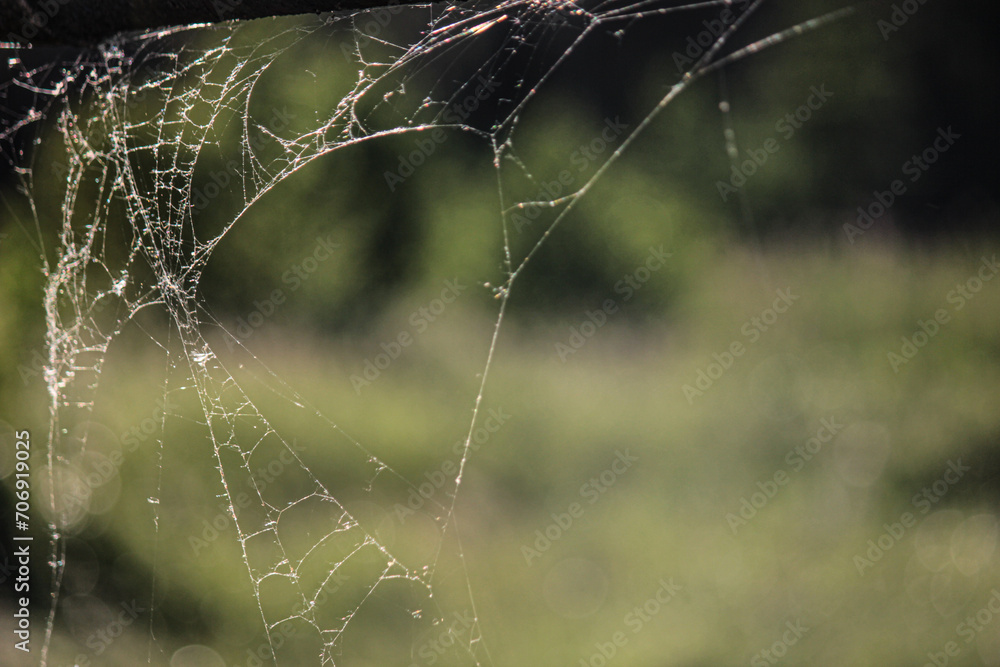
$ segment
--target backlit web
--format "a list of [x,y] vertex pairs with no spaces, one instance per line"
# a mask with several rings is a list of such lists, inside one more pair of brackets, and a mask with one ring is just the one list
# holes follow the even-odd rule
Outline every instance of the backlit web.
[[[99,515],[111,485],[149,526],[148,550],[137,557],[153,576],[138,622],[146,626],[148,662],[162,665],[173,649],[161,644],[156,612],[169,598],[172,581],[194,575],[161,558],[163,543],[188,539],[195,554],[245,569],[246,595],[260,621],[264,664],[422,664],[432,642],[440,664],[493,665],[476,606],[455,507],[475,435],[489,416],[484,397],[504,314],[524,268],[573,208],[658,113],[700,76],[832,17],[819,18],[749,45],[737,45],[737,32],[762,2],[731,3],[737,19],[680,73],[667,73],[662,98],[573,191],[533,202],[539,178],[519,156],[518,124],[555,74],[598,32],[627,39],[629,28],[650,17],[717,10],[731,5],[723,0],[680,4],[651,0],[574,3],[513,0],[492,5],[396,7],[348,16],[281,19],[190,28],[122,37],[70,62],[37,63],[29,51],[5,50],[15,75],[0,93],[32,97],[33,109],[16,117],[6,111],[0,135],[20,177],[28,208],[19,221],[38,244],[45,280],[44,378],[51,415],[38,495],[49,523],[52,602],[41,653],[42,665],[69,660],[58,630],[61,617],[85,614],[62,590],[65,570],[73,564],[66,543]],[[438,127],[482,143],[496,170],[495,233],[500,240],[494,282],[472,288],[487,292],[496,314],[472,389],[447,480],[422,509],[433,517],[435,531],[388,530],[384,508],[402,504],[424,480],[407,479],[377,445],[358,441],[338,420],[336,406],[319,406],[285,382],[231,322],[222,321],[199,287],[210,262],[271,192],[324,156],[396,137],[427,138]],[[140,337],[159,351],[148,358],[159,374],[156,406],[146,412],[156,428],[134,430],[136,446],[154,452],[152,469],[128,468],[131,445],[97,424],[102,402],[117,393],[107,382],[118,345],[132,345]],[[301,63],[302,86],[319,77],[344,77],[343,96],[288,106],[269,96],[269,69],[289,59]],[[194,463],[214,468],[214,488],[185,487],[183,467]],[[411,637],[409,655],[380,654],[379,633]],[[17,149],[16,132],[34,124],[46,126],[27,158]],[[539,213],[527,244],[512,241],[511,226],[528,212]],[[176,527],[207,502],[220,508],[217,516],[186,530]],[[306,442],[295,434],[305,424],[321,424],[327,438]],[[311,254],[318,262],[336,251],[337,243],[319,239]],[[117,481],[87,481],[110,462]]]

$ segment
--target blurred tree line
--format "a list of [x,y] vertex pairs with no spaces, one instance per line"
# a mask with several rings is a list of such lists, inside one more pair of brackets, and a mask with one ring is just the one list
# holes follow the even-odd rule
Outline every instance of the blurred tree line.
[[[842,231],[902,174],[905,164],[931,145],[939,129],[950,128],[962,138],[896,200],[871,237],[903,238],[916,242],[992,231],[995,214],[996,89],[980,6],[912,1],[861,4],[853,15],[727,67],[724,90],[739,152],[734,167],[727,156],[718,76],[703,79],[670,107],[572,216],[573,232],[555,236],[532,267],[523,297],[529,310],[559,308],[568,293],[592,303],[637,262],[654,238],[696,248],[717,235],[753,243],[808,240],[822,244],[851,241]],[[203,284],[212,301],[233,311],[219,313],[224,322],[254,309],[288,271],[319,235],[344,249],[336,269],[297,279],[301,308],[319,328],[364,327],[393,294],[455,275],[502,284],[498,198],[486,202],[481,194],[495,189],[484,140],[451,129],[431,136],[404,135],[359,145],[308,166],[255,206],[209,265]],[[726,11],[738,16],[748,3],[669,14],[597,30],[547,81],[544,102],[526,110],[512,144],[536,181],[505,169],[507,200],[538,198],[540,183],[556,183],[562,170],[572,172],[565,191],[581,186],[624,136],[611,138],[595,156],[586,151],[609,121],[633,129],[719,31]],[[292,58],[280,58],[254,94],[266,103],[255,120],[269,127],[280,116],[282,129],[305,128],[323,99],[335,103],[353,84],[356,64],[340,56],[352,37],[342,30],[328,43],[311,42]],[[522,86],[550,67],[576,30],[559,31],[559,22],[578,18],[548,17],[550,42],[509,51],[514,21],[484,32],[464,62],[449,63],[450,70],[421,72],[413,89],[467,78],[475,84],[474,65],[495,52],[510,60],[481,102],[459,111],[458,119],[486,131],[504,119],[501,100],[518,99]],[[234,153],[202,155],[195,191],[198,223],[213,229],[233,214]],[[767,3],[739,31],[728,51],[836,8],[829,0]],[[404,10],[374,29],[389,41],[406,42],[418,24]],[[552,218],[543,215],[513,233],[514,256],[527,250]],[[16,87],[6,87],[3,112],[12,118],[35,100]],[[23,52],[25,62],[87,58],[74,50]],[[27,132],[5,149],[15,157],[31,143]],[[669,305],[671,293],[648,291],[639,297]],[[58,178],[43,154],[34,160],[35,170]],[[371,116],[395,123],[391,104]],[[10,193],[16,179],[10,169],[2,175]],[[29,132],[49,132],[50,120],[30,127]],[[238,150],[238,135],[228,126],[231,148]],[[4,215],[4,232],[13,233],[12,216]],[[273,28],[264,20],[258,29],[262,39]],[[816,105],[811,91],[828,91]],[[683,289],[682,274],[668,290]]]

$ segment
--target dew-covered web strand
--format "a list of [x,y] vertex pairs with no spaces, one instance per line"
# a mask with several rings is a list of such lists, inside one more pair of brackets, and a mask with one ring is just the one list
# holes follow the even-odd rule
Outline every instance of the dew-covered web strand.
[[[339,503],[321,481],[310,472],[305,464],[283,439],[282,444],[300,466],[309,476],[318,491],[292,502],[286,508],[274,508],[258,493],[258,501],[269,508],[279,510],[273,526],[267,526],[264,530],[253,533],[244,532],[233,504],[233,499],[225,482],[225,466],[217,456],[229,507],[238,531],[238,538],[244,549],[245,565],[252,570],[245,552],[245,546],[248,539],[275,528],[282,512],[298,503],[316,495],[335,504],[347,523],[363,532],[363,537],[359,539],[357,548],[345,557],[345,561],[365,547],[372,545],[385,555],[386,566],[378,580],[371,586],[360,604],[364,604],[379,583],[393,576],[402,576],[412,581],[426,584],[425,577],[418,575],[415,570],[402,564],[386,547],[378,543],[377,538],[362,527],[344,506]],[[254,356],[254,362],[262,367],[275,386],[267,385],[272,391],[277,392],[279,386],[287,390],[289,394],[282,394],[282,398],[303,409],[308,410],[323,420],[333,429],[348,439],[350,443],[364,452],[372,463],[377,463],[377,473],[386,471],[402,479],[405,478],[366,449],[355,439],[351,437],[289,386],[275,373],[266,367],[262,361]],[[206,363],[211,363],[219,368],[228,383],[238,386],[218,359],[213,357],[194,360],[191,372],[197,377],[209,377],[197,368],[206,368]],[[298,586],[299,581],[295,572],[296,568],[310,556],[313,550],[322,544],[324,537],[295,563],[282,548],[283,562],[288,564],[290,569],[288,575]],[[259,584],[265,577],[280,574],[273,570],[260,577],[254,577],[254,585],[263,620],[269,629],[287,619],[268,620],[260,601]],[[277,433],[264,416],[246,397],[246,393],[241,391],[241,395],[246,401],[245,407],[249,408],[261,420],[268,432],[264,436]],[[300,591],[305,608],[311,608],[310,601],[314,601],[318,593],[308,593]],[[346,631],[350,618],[357,613],[360,606],[346,614],[347,619],[336,635]],[[198,390],[199,397],[216,394],[203,387]],[[221,438],[213,433],[212,439],[216,444],[216,454]],[[390,575],[391,571],[400,566],[404,572],[396,575]],[[203,412],[210,414],[215,412],[205,405]],[[241,342],[237,341],[242,349],[249,352]],[[325,582],[321,582],[317,591],[321,590]],[[339,563],[330,574],[333,575]],[[332,648],[332,640],[327,647]],[[314,622],[307,618],[310,623]]]
[[660,113],[693,83],[709,74],[720,70],[727,65],[765,49],[782,43],[793,37],[820,27],[826,23],[848,15],[852,10],[848,8],[831,12],[819,18],[810,20],[755,42],[713,62],[711,58],[720,51],[726,41],[764,0],[755,0],[716,40],[694,66],[685,73],[680,81],[672,86],[649,113],[639,122],[637,126],[596,170],[592,176],[576,191],[553,200],[528,202],[522,202],[504,211],[505,215],[532,205],[553,207],[565,204],[510,275],[506,285],[508,293],[515,280],[577,203],[603,176],[653,122]]
[[[157,574],[159,570],[160,548],[160,499],[162,495],[163,469],[163,455],[164,441],[167,430],[168,411],[166,408],[171,391],[170,384],[170,372],[171,360],[169,356],[165,354],[164,359],[162,403],[163,409],[160,414],[159,434],[154,438],[156,468],[155,493],[149,497],[147,501],[151,507],[154,530],[152,547],[153,551],[149,591],[149,603],[150,613],[148,623],[148,630],[147,663],[152,664],[154,648],[157,644],[154,617],[152,611],[156,605]],[[169,351],[172,331],[168,328],[165,346]]]
[[[52,610],[54,614],[58,598],[58,592],[61,588],[61,581],[64,570],[64,559],[62,554],[64,544],[56,526],[51,526],[50,531],[53,538],[54,555],[52,560],[54,580],[53,588],[55,593]],[[171,303],[177,295],[170,293],[162,303],[168,307],[175,321],[181,329],[189,329],[190,311],[184,308],[175,309],[175,303]],[[55,466],[54,458],[57,448],[54,443],[48,449],[50,465],[49,470],[50,479]],[[170,279],[162,274],[171,271],[159,266],[161,274],[160,282],[162,286],[168,286],[175,289],[174,285],[170,283]],[[42,658],[43,663],[46,659],[47,648],[51,641],[52,624],[50,620],[47,632],[45,651]],[[155,235],[151,235],[150,243],[154,246],[152,254],[159,257],[161,250],[157,247],[158,241]],[[54,495],[55,484],[50,484],[50,506],[56,507]],[[204,411],[208,417],[208,423],[211,423],[211,415],[215,409],[205,406]],[[58,433],[58,426],[54,423],[51,429],[53,435]],[[57,417],[59,404],[57,400],[53,416]],[[50,326],[50,330],[59,330],[59,325]],[[159,471],[162,475],[162,460],[158,465]],[[199,396],[205,398],[206,392],[199,392]],[[189,352],[190,346],[185,346],[184,352]],[[220,466],[220,472],[224,472],[224,467]],[[168,253],[167,260],[172,259]],[[55,275],[50,270],[49,275]],[[55,362],[49,365],[55,367]],[[197,373],[193,374],[197,377]]]
[[[353,445],[365,453],[373,463],[378,463],[376,474],[385,471],[403,480],[412,489],[416,490],[417,486],[373,454],[358,441],[352,437],[297,392],[289,386],[273,371],[266,367],[265,363],[250,352],[240,341],[236,339],[236,344],[253,357],[253,361],[263,369],[273,383],[266,387],[277,394],[279,386],[287,391],[287,394],[281,393],[282,398],[320,418],[331,428],[343,436]],[[450,507],[445,507],[435,500],[431,500],[442,509],[446,510],[445,517],[442,522],[442,536],[438,543],[437,553],[426,575],[419,575],[415,569],[405,566],[385,548],[377,544],[376,537],[364,530],[364,539],[358,549],[368,544],[373,544],[386,554],[388,564],[380,580],[387,578],[389,570],[396,565],[402,566],[404,570],[403,576],[413,581],[418,581],[427,586],[429,593],[429,598],[433,598],[433,593],[430,587],[430,582],[433,578],[434,568],[437,562],[447,526],[454,522],[454,499],[456,495],[452,494],[452,502]],[[494,327],[494,335],[489,355],[475,405],[474,411],[478,412],[485,387],[485,379],[492,361],[503,312]],[[456,554],[462,565],[473,616],[478,625],[478,612],[474,601],[470,578],[465,567],[465,558],[460,539],[456,533],[457,547],[458,553]],[[350,522],[360,527],[358,523],[342,505],[331,495],[317,478],[313,477],[314,482],[320,490],[321,494],[337,504],[339,509]],[[250,535],[243,534],[235,517],[235,511],[232,497],[227,494],[227,498],[234,520],[240,533],[238,538],[244,546]],[[295,452],[284,443],[286,447],[302,468],[308,472],[307,468]],[[455,479],[456,491],[461,482],[461,470]],[[483,650],[487,657],[488,663],[492,664],[487,647],[483,644]],[[460,466],[464,466],[468,453],[466,448]],[[288,619],[280,619],[269,623],[269,627]],[[365,600],[374,592],[374,584],[365,597]],[[258,496],[258,500],[263,504],[267,504],[263,497]],[[470,430],[466,443],[470,442],[472,430]],[[299,562],[305,561],[308,556],[308,551]],[[217,359],[213,358],[211,362],[222,365]],[[348,613],[348,618],[357,612],[357,607],[353,612]],[[476,422],[473,417],[472,428],[474,430]],[[341,631],[346,631],[346,622]],[[199,395],[203,395],[205,391],[198,391]],[[262,618],[264,616],[263,608],[261,609]],[[227,371],[223,369],[224,374],[229,375]],[[213,441],[217,442],[217,438],[213,437]],[[260,418],[265,419],[261,413]],[[502,312],[504,304],[501,304]],[[355,554],[351,553],[347,558]],[[245,563],[249,568],[249,562]],[[220,469],[222,465],[220,460]]]
[[[606,161],[599,165],[594,174],[576,191],[553,200],[521,202],[509,209],[503,209],[503,215],[508,216],[516,210],[522,210],[530,206],[545,207],[555,207],[566,204],[561,210],[509,276],[506,285],[506,291],[509,292],[515,280],[534,255],[539,251],[552,233],[573,209],[577,201],[593,187],[604,174],[669,104],[682,92],[695,81],[709,71],[712,59],[725,45],[729,37],[736,32],[764,0],[753,0],[746,10],[733,21],[694,64],[642,120],[639,124],[612,153]],[[595,19],[577,39],[574,45],[579,44],[586,33],[598,25],[601,19]],[[725,0],[721,2],[697,4],[694,8],[701,8],[708,5],[731,4]],[[526,167],[510,153],[507,157],[512,158],[527,173]],[[627,17],[620,9],[614,18],[619,20]],[[561,64],[569,53],[568,49],[554,66]],[[688,6],[665,8],[671,11],[688,8]],[[526,103],[528,98],[535,94],[533,89],[522,104]],[[542,76],[546,78],[552,74],[554,68]]]
[[[218,368],[224,375],[222,386],[235,387],[243,403],[240,409],[241,416],[245,416],[244,409],[250,409],[262,423],[264,432],[257,444],[276,431],[252,403],[247,395],[217,361],[214,355],[194,358],[189,355],[190,372],[198,386],[198,395],[209,431],[225,497],[241,548],[244,564],[250,573],[253,590],[272,652],[274,648],[270,632],[276,624],[287,619],[269,619],[261,599],[260,584],[269,576],[287,576],[295,585],[306,610],[313,595],[303,591],[296,569],[301,562],[296,562],[289,555],[277,533],[277,526],[283,511],[316,495],[335,504],[342,517],[337,527],[342,526],[344,519],[351,523],[356,523],[343,506],[333,497],[320,480],[311,474],[284,439],[280,442],[310,477],[314,487],[313,493],[306,494],[282,508],[276,507],[265,499],[256,483],[252,482],[259,503],[267,509],[268,520],[256,530],[247,527],[239,515],[228,479],[229,473],[221,455],[222,447],[235,447],[245,457],[243,467],[249,472],[248,460],[254,449],[246,450],[218,431],[214,417],[220,417],[223,427],[232,425],[227,423],[231,418],[222,406],[221,393],[208,387],[213,381],[209,367]],[[282,557],[271,570],[262,573],[253,566],[247,550],[247,543],[251,538],[262,536],[272,537]],[[367,534],[352,554],[371,542],[371,536]],[[313,619],[303,614],[304,619],[322,632]],[[278,571],[287,567],[287,572]],[[186,353],[190,346],[185,346]],[[303,557],[308,557],[309,551]]]
[[[674,85],[655,107],[626,138],[605,162],[601,164],[590,179],[575,193],[547,203],[554,206],[563,201],[568,202],[516,268],[512,268],[509,234],[509,216],[516,210],[524,207],[525,203],[509,208],[505,206],[504,188],[500,171],[504,150],[509,144],[498,145],[494,142],[494,161],[498,182],[498,198],[500,205],[504,242],[504,255],[508,276],[506,284],[498,293],[501,303],[478,393],[456,478],[456,489],[449,508],[447,525],[453,522],[458,489],[468,457],[475,428],[480,404],[485,391],[487,375],[493,361],[493,356],[505,312],[514,282],[531,258],[542,246],[557,226],[570,212],[577,201],[588,192],[612,165],[655,119],[658,114],[689,86],[706,73],[713,71],[710,60],[724,45],[727,38],[732,35],[764,0],[756,1],[725,31],[680,82]],[[771,38],[755,43],[756,48],[741,49],[738,56],[729,60],[730,62],[782,41],[822,23],[815,19],[810,25],[797,26]],[[442,543],[440,542],[434,562],[438,560]],[[568,50],[556,65],[568,55]],[[464,553],[460,555],[464,567]],[[533,89],[526,98],[535,94]],[[587,30],[597,24],[596,20]]]

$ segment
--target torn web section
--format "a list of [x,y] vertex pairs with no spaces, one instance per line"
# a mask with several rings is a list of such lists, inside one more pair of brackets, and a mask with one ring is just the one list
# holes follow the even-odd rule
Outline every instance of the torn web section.
[[[258,387],[264,394],[254,397],[254,386],[244,386],[212,359],[204,361],[204,371],[195,370],[198,400],[203,403],[207,428],[218,462],[222,486],[222,509],[232,513],[233,526],[251,581],[252,592],[279,658],[301,661],[321,653],[326,661],[341,653],[345,631],[352,626],[369,627],[365,620],[355,617],[370,614],[388,624],[399,604],[428,593],[420,579],[387,549],[387,536],[380,531],[380,517],[357,499],[366,497],[363,479],[337,477],[335,469],[367,469],[369,479],[378,473],[381,464],[339,440],[335,431],[327,438],[296,438],[289,440],[278,433],[283,430],[305,428],[308,413],[288,425],[277,417],[273,425],[256,405],[267,400],[272,388]],[[209,559],[224,553],[203,540],[195,543]],[[225,567],[232,550],[212,567]],[[402,596],[390,609],[381,608],[386,601]]]
[[[224,366],[230,355],[217,351],[203,339],[202,319],[211,320],[211,304],[199,299],[196,280],[217,246],[225,246],[225,236],[240,234],[239,220],[253,215],[257,196],[279,186],[315,159],[353,141],[346,135],[352,107],[344,107],[301,133],[255,121],[257,95],[268,85],[256,76],[266,68],[238,61],[218,84],[211,79],[220,59],[193,60],[195,70],[208,63],[214,70],[205,74],[190,72],[185,75],[205,84],[192,90],[180,76],[162,108],[185,121],[172,124],[169,116],[156,122],[157,141],[139,145],[134,158],[155,164],[152,187],[163,190],[148,202],[157,211],[136,210],[151,221],[150,265],[170,294],[164,303],[176,328],[180,355],[187,364],[219,476],[222,500],[249,576],[252,595],[246,600],[256,604],[279,665],[312,662],[350,664],[351,656],[364,656],[381,647],[369,634],[402,621],[413,632],[415,609],[428,608],[429,589],[412,565],[398,560],[364,508],[354,508],[356,498],[371,495],[371,482],[386,465],[325,422],[329,439],[291,439],[285,435],[293,426],[274,412],[303,402],[265,369],[260,378]],[[169,481],[180,473],[168,450],[164,452],[159,510],[164,517],[181,499],[165,503]],[[241,148],[243,165],[221,169],[217,157],[234,144]],[[257,369],[263,364],[252,356],[242,361]],[[176,131],[173,140],[163,142],[163,132]],[[227,567],[225,555],[214,567]],[[296,109],[284,115],[304,116]],[[205,229],[219,231],[204,237]]]
[[[212,31],[223,45],[182,49],[147,78],[111,77],[94,79],[87,105],[62,114],[60,131],[69,159],[56,264],[49,272],[49,329],[54,357],[67,362],[51,364],[54,429],[49,451],[59,459],[69,445],[59,434],[78,418],[71,408],[92,412],[95,397],[108,396],[103,386],[122,380],[125,369],[112,378],[104,369],[113,342],[142,331],[167,358],[169,380],[144,378],[166,388],[163,399],[181,403],[153,447],[158,464],[141,489],[127,488],[152,511],[151,546],[142,559],[151,569],[156,589],[150,599],[155,624],[169,623],[170,593],[159,592],[159,586],[211,584],[212,573],[232,565],[231,553],[220,556],[216,568],[204,566],[213,558],[204,545],[175,532],[179,517],[198,505],[214,509],[219,495],[221,518],[209,516],[200,540],[213,548],[219,535],[233,531],[251,589],[243,600],[258,611],[267,633],[267,647],[292,665],[343,656],[345,631],[361,626],[360,637],[346,654],[365,655],[380,645],[367,636],[400,614],[412,633],[441,619],[429,603],[430,589],[420,573],[433,559],[427,551],[406,566],[391,553],[363,509],[352,511],[350,499],[366,492],[385,465],[368,453],[359,456],[357,479],[329,481],[315,472],[335,461],[339,468],[351,468],[348,458],[362,450],[358,443],[335,437],[312,451],[280,434],[287,426],[259,394],[273,396],[277,378],[265,374],[264,391],[238,372],[230,373],[203,336],[202,321],[213,316],[200,294],[200,277],[212,253],[259,198],[317,157],[352,143],[354,101],[305,131],[265,126],[255,119],[253,91],[273,54],[240,55],[232,32]],[[111,295],[118,297],[109,328],[95,325],[90,305]],[[242,164],[220,171],[213,159],[226,156],[228,129],[233,129]],[[169,545],[184,544],[184,537],[202,566],[156,555]],[[216,479],[193,483],[186,465],[195,456]],[[280,398],[297,406],[301,403],[282,388]],[[108,50],[109,62],[121,58],[120,52]],[[79,358],[88,352],[96,356],[85,365]],[[57,546],[63,535],[53,530]]]

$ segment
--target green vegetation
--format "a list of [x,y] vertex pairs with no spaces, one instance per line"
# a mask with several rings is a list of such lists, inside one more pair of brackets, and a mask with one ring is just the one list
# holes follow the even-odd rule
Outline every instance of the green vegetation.
[[[356,606],[337,665],[469,665],[468,654],[434,647],[469,643],[478,629],[495,665],[760,665],[915,665],[957,646],[956,665],[1000,662],[994,595],[999,598],[996,436],[1000,429],[1000,284],[996,240],[964,239],[927,248],[899,238],[889,215],[853,239],[841,226],[856,219],[851,210],[801,194],[822,177],[821,158],[803,144],[858,109],[831,76],[832,97],[741,188],[766,211],[785,211],[764,240],[715,185],[729,174],[710,85],[695,87],[581,200],[513,285],[448,533],[441,531],[486,361],[505,275],[496,173],[485,148],[454,129],[435,137],[433,154],[390,193],[385,174],[430,135],[410,133],[338,151],[298,171],[255,204],[216,249],[203,278],[206,340],[269,427],[237,416],[252,412],[234,399],[230,432],[208,433],[204,406],[184,363],[168,363],[162,347],[178,350],[162,312],[145,314],[123,327],[101,372],[86,448],[63,453],[83,478],[99,477],[73,526],[50,664],[145,665],[152,633],[154,664],[210,664],[192,644],[209,646],[229,665],[254,665],[267,652],[260,619],[289,617],[299,601],[288,581],[262,580],[259,604],[244,565],[281,570],[266,545],[237,541],[226,492],[242,517],[265,515],[246,479],[220,480],[218,465],[238,470],[250,443],[260,443],[245,459],[267,501],[307,498],[280,517],[281,540],[300,559],[314,546],[323,557],[305,561],[297,574],[313,589],[329,575],[320,622],[330,628]],[[32,427],[39,471],[47,417],[46,391],[37,363],[44,339],[37,251],[9,225],[0,272],[0,399],[3,420]],[[571,188],[586,181],[620,138],[610,133],[593,161],[582,151],[610,122],[562,98],[526,119],[519,147],[535,181],[503,166],[506,202],[527,200],[572,168]],[[261,123],[277,109],[295,125],[342,91],[301,73],[327,56],[302,47],[293,76],[276,68],[261,81]],[[356,542],[331,502],[309,495],[317,480],[412,573],[433,564],[436,610],[412,581],[387,579],[361,604],[384,567],[378,553],[361,553],[333,572]],[[816,69],[795,75],[746,116],[744,146],[763,146],[784,112],[805,103]],[[302,622],[274,627],[272,641],[288,664],[314,664],[320,643]],[[554,207],[509,228],[514,264],[532,248],[560,209]],[[199,206],[200,224],[215,230],[231,217],[240,192],[232,190]],[[228,172],[221,150],[200,173],[199,192]],[[55,204],[59,177],[35,195],[43,211]],[[118,638],[93,625],[111,611],[121,620]]]

